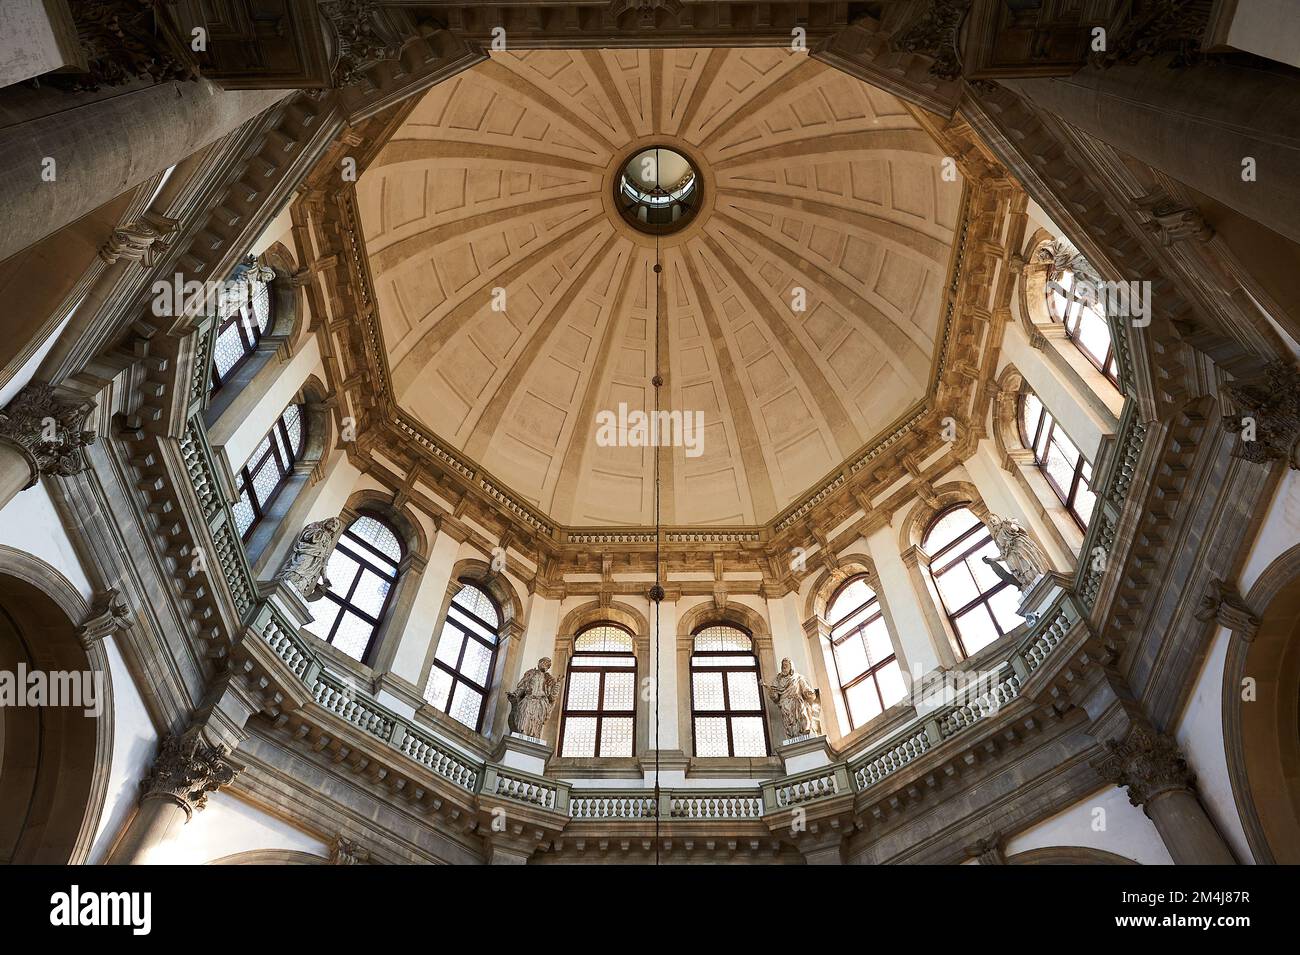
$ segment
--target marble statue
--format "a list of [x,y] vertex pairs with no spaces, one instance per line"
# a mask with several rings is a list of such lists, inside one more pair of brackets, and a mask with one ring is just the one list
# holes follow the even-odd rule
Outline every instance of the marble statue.
[[549,657],[541,657],[535,667],[523,674],[515,690],[506,693],[510,708],[508,722],[512,732],[539,739],[560,693],[560,680],[549,673],[552,663]]
[[307,601],[315,601],[324,596],[331,584],[325,574],[328,558],[343,527],[343,521],[338,517],[332,517],[305,525],[296,542],[292,552],[277,579],[289,582]]
[[792,739],[803,736],[822,734],[821,709],[818,690],[804,677],[794,670],[789,658],[783,658],[781,665],[781,670],[771,685],[767,687],[770,700],[778,706],[782,720],[785,738]]
[[990,514],[987,521],[993,541],[998,549],[1001,560],[1006,564],[1020,589],[1027,589],[1049,568],[1045,555],[1026,530],[1014,519],[1003,519],[994,514]]

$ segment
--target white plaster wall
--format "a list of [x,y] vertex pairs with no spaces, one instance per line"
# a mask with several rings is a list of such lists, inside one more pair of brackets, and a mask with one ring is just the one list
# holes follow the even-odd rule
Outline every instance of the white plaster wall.
[[1242,573],[1238,580],[1240,592],[1246,594],[1266,568],[1282,553],[1300,542],[1300,471],[1287,470],[1272,497],[1261,528],[1251,548]]
[[[1116,787],[1107,786],[1091,796],[1009,839],[1004,848],[1005,856],[1010,856],[1033,849],[1060,846],[1079,846],[1111,852],[1144,864],[1172,865],[1172,860],[1154,825],[1140,809],[1131,805],[1125,792]],[[1104,830],[1099,831],[1093,827],[1100,824],[1097,820],[1104,820]],[[1095,812],[1099,809],[1104,811],[1104,818]]]
[[140,791],[139,783],[148,771],[158,745],[158,737],[141,697],[112,636],[103,641],[109,660],[113,699],[113,750],[106,799],[88,861],[92,864],[102,864],[136,807]]
[[1192,693],[1173,734],[1197,775],[1197,791],[1210,817],[1240,863],[1253,863],[1253,859],[1237,812],[1229,778],[1224,744],[1222,711],[1223,671],[1231,634],[1227,629],[1220,627],[1198,675]]
[[207,807],[194,815],[193,819],[179,831],[175,838],[157,847],[149,856],[149,864],[203,864],[237,853],[256,850],[292,850],[327,858],[330,851],[323,841],[223,791],[208,796]]
[[28,553],[46,562],[62,573],[88,602],[92,595],[92,588],[43,482],[31,488],[21,491],[0,512],[0,543]]

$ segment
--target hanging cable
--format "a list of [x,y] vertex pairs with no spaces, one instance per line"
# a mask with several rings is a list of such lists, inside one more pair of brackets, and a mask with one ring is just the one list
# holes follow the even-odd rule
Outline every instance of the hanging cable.
[[[655,812],[655,864],[660,865],[660,752],[661,748],[659,700],[660,696],[660,661],[662,650],[660,639],[660,606],[665,594],[661,576],[660,481],[660,464],[661,442],[654,439],[655,431],[651,429],[654,471],[653,499],[655,538],[655,582],[650,592],[654,617],[654,712],[655,734],[655,773],[654,788]],[[663,383],[661,369],[660,336],[661,317],[660,288],[662,270],[660,238],[657,232],[655,236],[654,287],[654,331],[655,335],[652,409],[654,413],[651,420],[657,427],[659,404],[659,390]],[[660,189],[659,150],[655,150],[655,188]]]

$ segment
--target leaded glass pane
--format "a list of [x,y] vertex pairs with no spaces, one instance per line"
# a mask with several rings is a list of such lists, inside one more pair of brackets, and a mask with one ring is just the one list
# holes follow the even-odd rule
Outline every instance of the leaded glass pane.
[[633,746],[633,719],[629,717],[604,717],[601,724],[600,755],[604,757],[632,756]]
[[946,607],[950,610],[960,609],[978,596],[979,590],[965,562],[960,562],[938,576],[936,582]]
[[604,709],[616,711],[625,711],[633,709],[633,704],[635,688],[635,678],[632,672],[610,672],[605,674]]
[[276,489],[280,481],[281,475],[276,462],[273,457],[267,457],[261,466],[252,476],[253,489],[256,494],[259,505],[265,505]]
[[868,669],[869,664],[865,646],[860,636],[855,634],[834,646],[834,656],[839,676],[842,683],[853,679]]
[[347,610],[336,631],[332,643],[343,652],[357,660],[361,660],[370,641],[374,628],[369,622]]
[[495,644],[498,636],[495,631],[485,625],[453,602],[449,607],[447,619],[455,621],[463,627],[479,635],[490,643]]
[[751,717],[732,717],[732,729],[734,749],[733,755],[737,757],[761,757],[767,755],[766,740],[762,717],[755,716]]
[[722,674],[715,672],[697,672],[692,674],[693,699],[695,710],[722,710],[724,705],[723,692]]
[[923,546],[927,554],[934,555],[975,526],[980,521],[965,507],[952,510],[940,517],[931,528],[925,539]]
[[599,625],[588,629],[579,634],[574,643],[575,652],[581,651],[610,652],[624,652],[631,653],[633,649],[633,638],[628,632],[618,627],[606,625]]
[[565,721],[564,736],[561,752],[564,757],[591,757],[595,755],[597,718],[568,716]]
[[463,633],[451,625],[445,625],[435,652],[435,658],[454,669],[458,664],[462,646],[466,639]]
[[962,645],[968,655],[972,654],[997,639],[999,635],[989,614],[986,604],[980,603],[963,615],[956,618],[955,623],[961,637]]
[[454,602],[493,627],[499,626],[500,620],[496,606],[484,591],[466,583],[453,598]]
[[332,600],[322,599],[309,605],[314,619],[306,625],[306,629],[322,639],[327,639],[334,622],[337,618],[341,609],[339,605]]
[[245,491],[241,493],[239,500],[232,507],[233,514],[241,537],[245,534],[252,525],[256,516],[247,492]]
[[907,692],[900,665],[897,661],[891,661],[876,672],[875,676],[886,707],[892,706],[904,698]]
[[698,652],[749,651],[753,648],[749,636],[737,628],[726,625],[714,625],[701,630],[694,636],[694,649]]
[[327,563],[326,576],[330,582],[332,591],[342,596],[346,595],[348,589],[350,588],[359,565],[357,561],[337,547],[331,554]]
[[371,517],[362,515],[349,527],[348,533],[368,543],[380,553],[388,556],[395,565],[401,560],[401,547],[395,534],[386,525]]
[[833,626],[843,622],[844,617],[876,596],[864,578],[858,578],[844,587],[836,598],[828,614],[829,621]]
[[445,711],[453,680],[450,674],[438,667],[434,666],[430,668],[429,676],[424,693],[424,699],[438,709]]
[[465,683],[457,682],[448,712],[452,717],[472,729],[476,729],[480,712],[483,695]]
[[1003,631],[1007,632],[1022,624],[1023,620],[1016,611],[1023,598],[1021,593],[1016,587],[1007,587],[991,597],[989,603],[995,618]]
[[751,671],[742,673],[732,672],[726,673],[730,709],[734,711],[756,710],[761,708],[757,677],[755,673]]
[[488,679],[493,655],[491,649],[476,641],[471,639],[466,644],[461,667],[461,671],[465,678],[481,686],[486,686]]
[[725,717],[701,717],[695,717],[694,725],[695,755],[704,757],[721,756],[728,756],[727,722]]
[[881,708],[875,685],[869,677],[856,684],[848,689],[845,695],[854,727],[860,726],[881,713]]
[[363,613],[373,617],[378,618],[382,610],[391,585],[389,580],[382,578],[371,570],[364,569],[351,598],[352,604]]
[[572,672],[570,676],[569,696],[567,705],[570,710],[597,710],[599,702],[599,692],[600,674],[596,672]]

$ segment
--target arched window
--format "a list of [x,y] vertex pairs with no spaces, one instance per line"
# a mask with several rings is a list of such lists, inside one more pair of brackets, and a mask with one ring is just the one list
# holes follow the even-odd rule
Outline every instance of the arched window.
[[499,640],[501,614],[496,604],[486,592],[471,583],[464,583],[449,605],[423,695],[429,704],[477,732],[481,729],[490,680]]
[[225,285],[218,303],[220,321],[214,346],[210,393],[218,390],[238,367],[252,355],[272,321],[272,302],[270,282],[274,277],[273,270],[257,265],[255,257],[250,256],[237,266]]
[[862,575],[843,584],[830,603],[828,617],[833,661],[853,729],[861,726],[906,696],[906,689],[878,597]]
[[956,633],[963,656],[969,656],[1021,624],[1023,620],[1016,612],[1021,597],[1019,589],[1007,579],[1003,579],[983,558],[998,561],[998,551],[985,524],[965,506],[958,505],[941,513],[931,524],[921,545],[930,559],[930,571],[946,612]]
[[302,451],[305,433],[302,406],[290,404],[253,452],[236,477],[238,499],[232,509],[242,537],[246,542],[264,516],[269,506],[282,489]]
[[768,755],[768,734],[761,693],[758,664],[750,634],[727,623],[704,626],[694,634],[690,663],[692,720],[695,756],[704,757],[760,757]]
[[1118,368],[1109,326],[1102,310],[1098,280],[1069,268],[1060,268],[1051,272],[1046,288],[1048,310],[1053,320],[1063,325],[1067,336],[1084,356],[1118,387]]
[[565,757],[625,757],[633,755],[636,690],[636,662],[633,652],[633,635],[622,627],[607,623],[599,623],[585,629],[576,636],[568,669],[562,719],[560,756]]
[[1033,451],[1035,463],[1045,476],[1049,485],[1081,528],[1086,528],[1095,506],[1095,494],[1091,487],[1092,467],[1031,390],[1026,389],[1021,396],[1021,438],[1025,447]]
[[307,629],[355,659],[363,662],[368,658],[398,577],[403,548],[398,536],[387,524],[375,517],[363,514],[357,517],[341,536],[327,564],[326,571],[329,587],[322,600],[312,605],[316,617]]

